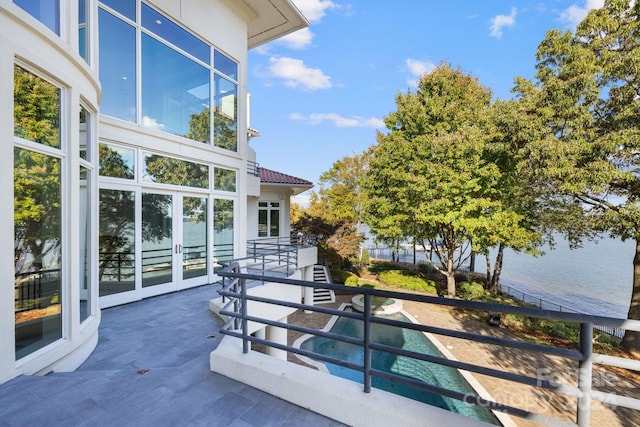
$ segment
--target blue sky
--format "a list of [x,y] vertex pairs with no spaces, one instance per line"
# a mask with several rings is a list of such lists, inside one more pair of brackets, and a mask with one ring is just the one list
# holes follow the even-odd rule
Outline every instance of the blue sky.
[[510,99],[514,76],[532,78],[535,71],[535,55],[537,47],[549,29],[572,30],[591,8],[602,6],[603,0],[450,0],[444,1],[400,0],[292,0],[310,22],[310,27],[250,51],[248,83],[251,96],[251,127],[257,129],[261,136],[250,141],[261,166],[309,180],[317,184],[320,175],[331,168],[335,161],[361,152],[376,142],[376,130],[386,131],[382,119],[395,109],[395,95],[414,89],[419,77],[443,61],[478,78],[480,83],[491,89],[495,98]]

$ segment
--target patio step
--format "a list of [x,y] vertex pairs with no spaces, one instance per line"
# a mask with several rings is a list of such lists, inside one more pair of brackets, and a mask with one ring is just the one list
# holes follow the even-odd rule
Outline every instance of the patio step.
[[[335,295],[334,291],[329,289],[315,288],[314,291],[314,304],[331,303],[335,302]],[[313,276],[314,282],[319,283],[331,283],[331,278],[330,273],[327,268],[323,265],[318,264],[314,265]]]

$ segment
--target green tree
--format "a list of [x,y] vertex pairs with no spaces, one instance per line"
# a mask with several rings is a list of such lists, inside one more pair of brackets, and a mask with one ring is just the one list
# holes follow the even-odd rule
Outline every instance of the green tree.
[[[567,231],[573,233],[574,240],[591,237],[594,232],[607,232],[613,236],[636,240],[636,250],[633,262],[633,289],[628,316],[632,319],[640,319],[640,159],[640,80],[638,69],[640,62],[640,3],[623,0],[606,0],[603,8],[592,10],[576,30],[575,34],[551,30],[538,48],[536,84],[521,79],[517,88],[519,95],[535,106],[535,112],[548,131],[529,147],[529,164],[540,185],[546,187],[549,197],[573,207],[572,226]],[[628,331],[622,342],[628,350],[640,354],[640,333]]]
[[368,166],[370,152],[366,151],[362,153],[346,157],[335,162],[330,169],[321,175],[319,181],[320,188],[319,195],[326,205],[328,218],[346,221],[354,225],[355,230],[359,230],[363,220],[367,198],[367,194],[364,183]]
[[368,210],[369,225],[380,235],[397,238],[412,236],[426,248],[427,241],[441,263],[435,267],[447,278],[447,295],[455,297],[455,271],[466,260],[473,231],[482,227],[484,212],[493,208],[496,183],[499,170],[495,164],[486,161],[483,155],[488,138],[485,121],[492,94],[474,78],[443,63],[431,72],[421,78],[416,93],[397,94],[396,99],[397,110],[385,118],[386,127],[391,131],[388,135],[379,135],[369,167],[370,204]]

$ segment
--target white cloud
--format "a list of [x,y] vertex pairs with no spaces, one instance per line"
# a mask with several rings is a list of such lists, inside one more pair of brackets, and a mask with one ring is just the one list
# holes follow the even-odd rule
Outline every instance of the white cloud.
[[288,35],[274,41],[274,43],[282,45],[290,49],[296,50],[300,50],[305,49],[311,45],[314,35],[308,27],[292,33]]
[[410,77],[407,78],[407,83],[413,87],[417,86],[419,79],[424,75],[431,72],[436,68],[436,64],[430,61],[424,60],[419,60],[408,58],[405,62],[406,67],[410,74]]
[[600,8],[604,5],[604,0],[584,0],[584,6],[572,5],[563,11],[560,16],[560,19],[568,24],[574,28],[583,20],[591,9],[595,9]]
[[270,63],[269,68],[270,76],[284,80],[284,84],[289,87],[296,89],[301,89],[311,91],[321,89],[330,89],[332,85],[330,77],[324,74],[321,69],[308,67],[302,60],[286,57],[271,57],[269,60]]
[[294,0],[295,5],[296,5],[307,19],[312,23],[320,21],[326,14],[327,10],[332,10],[339,9],[341,6],[337,4],[330,0]]
[[491,37],[501,38],[503,28],[508,27],[513,27],[515,24],[515,20],[517,13],[517,9],[512,6],[510,15],[497,15],[491,20],[490,33]]
[[366,118],[358,116],[353,116],[349,118],[340,115],[336,113],[313,113],[307,116],[299,113],[292,113],[288,116],[291,120],[308,122],[306,123],[313,125],[318,125],[326,121],[332,122],[336,127],[343,128],[363,127],[378,128],[383,128],[385,125],[383,120],[374,117]]
[[157,119],[146,116],[143,116],[142,121],[142,126],[157,130],[162,130],[166,127],[165,126],[164,124],[158,122]]

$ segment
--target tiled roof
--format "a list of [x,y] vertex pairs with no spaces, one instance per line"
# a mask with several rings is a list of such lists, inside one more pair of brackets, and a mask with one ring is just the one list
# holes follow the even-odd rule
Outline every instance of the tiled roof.
[[258,170],[260,179],[262,183],[273,184],[280,184],[296,186],[304,186],[313,187],[313,183],[309,181],[289,175],[261,167],[259,167]]

